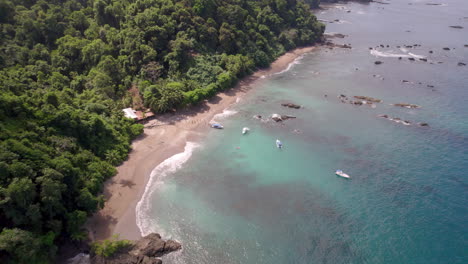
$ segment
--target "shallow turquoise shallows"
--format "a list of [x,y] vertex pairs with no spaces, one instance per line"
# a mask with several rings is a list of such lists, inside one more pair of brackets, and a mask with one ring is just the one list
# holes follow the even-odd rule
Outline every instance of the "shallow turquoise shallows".
[[[142,213],[147,224],[145,232],[156,231],[167,237],[179,240],[183,245],[183,251],[165,257],[165,263],[337,263],[419,263],[423,264],[468,263],[468,66],[458,66],[459,62],[468,63],[468,6],[465,0],[446,0],[446,5],[425,5],[429,1],[393,0],[387,5],[376,3],[365,5],[354,3],[333,6],[316,12],[319,18],[334,23],[327,23],[327,32],[343,33],[348,37],[332,39],[337,43],[350,43],[353,49],[319,48],[301,58],[286,72],[266,77],[247,96],[230,109],[237,113],[216,120],[224,125],[224,130],[210,130],[207,139],[192,150],[192,156],[174,173],[159,172],[156,182],[150,187],[154,191],[146,202],[150,205],[149,210]],[[340,102],[341,93],[352,100],[356,94],[382,99],[382,103],[358,106]],[[274,113],[292,115],[298,117],[279,123],[254,119],[255,114],[267,119]],[[422,106],[416,109],[397,107],[393,103],[409,103]],[[304,106],[297,110],[280,106],[286,101]],[[350,175],[351,179],[338,178],[334,172],[339,169]],[[388,118],[398,118],[409,121],[411,125],[393,121]],[[284,146],[280,151],[275,144],[276,139],[280,139]],[[250,127],[250,133],[242,135],[242,127]],[[173,160],[173,170],[184,157]],[[463,29],[449,28],[459,24]],[[417,123],[429,123],[427,128]]]

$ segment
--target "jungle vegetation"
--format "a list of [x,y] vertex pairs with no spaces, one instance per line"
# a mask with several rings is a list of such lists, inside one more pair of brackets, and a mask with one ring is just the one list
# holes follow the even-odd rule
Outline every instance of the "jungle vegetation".
[[299,46],[310,45],[320,40],[325,27],[310,13],[310,6],[301,0],[42,0],[0,0],[0,263],[50,263],[57,251],[57,244],[65,239],[82,240],[87,236],[82,227],[88,217],[102,207],[105,202],[101,194],[104,181],[116,173],[114,166],[122,162],[129,152],[131,140],[143,132],[143,126],[125,118],[121,109],[135,105],[137,99],[128,91],[132,88],[138,90],[143,106],[160,113],[197,103],[233,86],[239,79],[260,67],[265,67],[283,53]]

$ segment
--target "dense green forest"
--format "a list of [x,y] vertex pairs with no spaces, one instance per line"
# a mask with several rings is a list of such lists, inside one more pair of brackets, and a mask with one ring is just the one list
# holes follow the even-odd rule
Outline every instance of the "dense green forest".
[[100,194],[104,181],[116,173],[114,166],[126,159],[131,140],[142,133],[143,127],[124,117],[121,108],[137,105],[136,99],[128,90],[137,88],[143,99],[143,104],[157,112],[163,112],[196,103],[234,85],[236,81],[259,67],[264,67],[286,51],[302,45],[310,45],[320,39],[325,27],[310,13],[310,6],[301,0],[103,0],[0,0],[0,258],[1,263],[50,263],[57,250],[57,242],[66,239],[81,240],[87,236],[82,227],[88,216],[101,208],[104,202]]

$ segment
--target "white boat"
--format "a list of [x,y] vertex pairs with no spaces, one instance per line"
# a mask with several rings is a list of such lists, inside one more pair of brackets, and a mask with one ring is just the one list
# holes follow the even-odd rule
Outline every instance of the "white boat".
[[280,148],[281,149],[283,145],[281,141],[278,139],[277,138],[276,143],[277,148]]
[[242,130],[242,134],[244,134],[249,133],[247,132],[251,130],[247,127],[244,127]]
[[335,173],[336,175],[344,178],[350,179],[351,177],[349,175],[345,173],[341,170],[337,170]]
[[217,123],[215,123],[210,125],[212,126],[210,127],[218,129],[223,129],[224,128],[221,124]]

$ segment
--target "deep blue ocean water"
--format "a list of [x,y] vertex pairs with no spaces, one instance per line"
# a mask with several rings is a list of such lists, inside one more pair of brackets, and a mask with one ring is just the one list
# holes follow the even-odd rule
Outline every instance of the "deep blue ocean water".
[[[351,43],[352,49],[330,49],[321,47],[297,60],[288,71],[270,76],[257,83],[247,96],[227,111],[225,117],[218,116],[217,120],[225,126],[225,130],[212,130],[203,142],[189,143],[185,152],[176,156],[154,171],[154,176],[138,216],[143,233],[154,231],[183,243],[183,251],[164,257],[167,263],[468,263],[468,67],[458,66],[458,62],[468,62],[468,1],[460,0],[415,1],[391,0],[388,5],[373,3],[368,5],[353,3],[334,5],[316,12],[319,18],[334,23],[327,23],[327,33],[346,33],[346,38],[332,40],[337,43]],[[361,95],[383,99],[381,104],[357,106],[340,102],[339,94],[348,96]],[[298,118],[279,123],[254,119],[253,115],[261,115],[266,119],[273,113],[294,115]],[[420,105],[418,109],[396,108],[392,103],[410,103]],[[377,116],[382,114],[410,121],[410,126]],[[298,110],[281,107],[282,102],[293,102],[304,107]],[[334,176],[336,169],[342,169],[353,178],[348,180]],[[281,151],[274,145],[277,138],[283,141],[284,147]],[[250,133],[243,136],[240,131],[246,126],[251,128]],[[404,50],[404,45],[422,45]],[[465,29],[452,29],[451,25],[460,25]],[[428,123],[429,127],[418,126],[420,122]],[[437,7],[426,3],[444,3]],[[419,61],[420,56],[427,58],[427,62]],[[375,60],[383,61],[381,65],[374,65]]]

